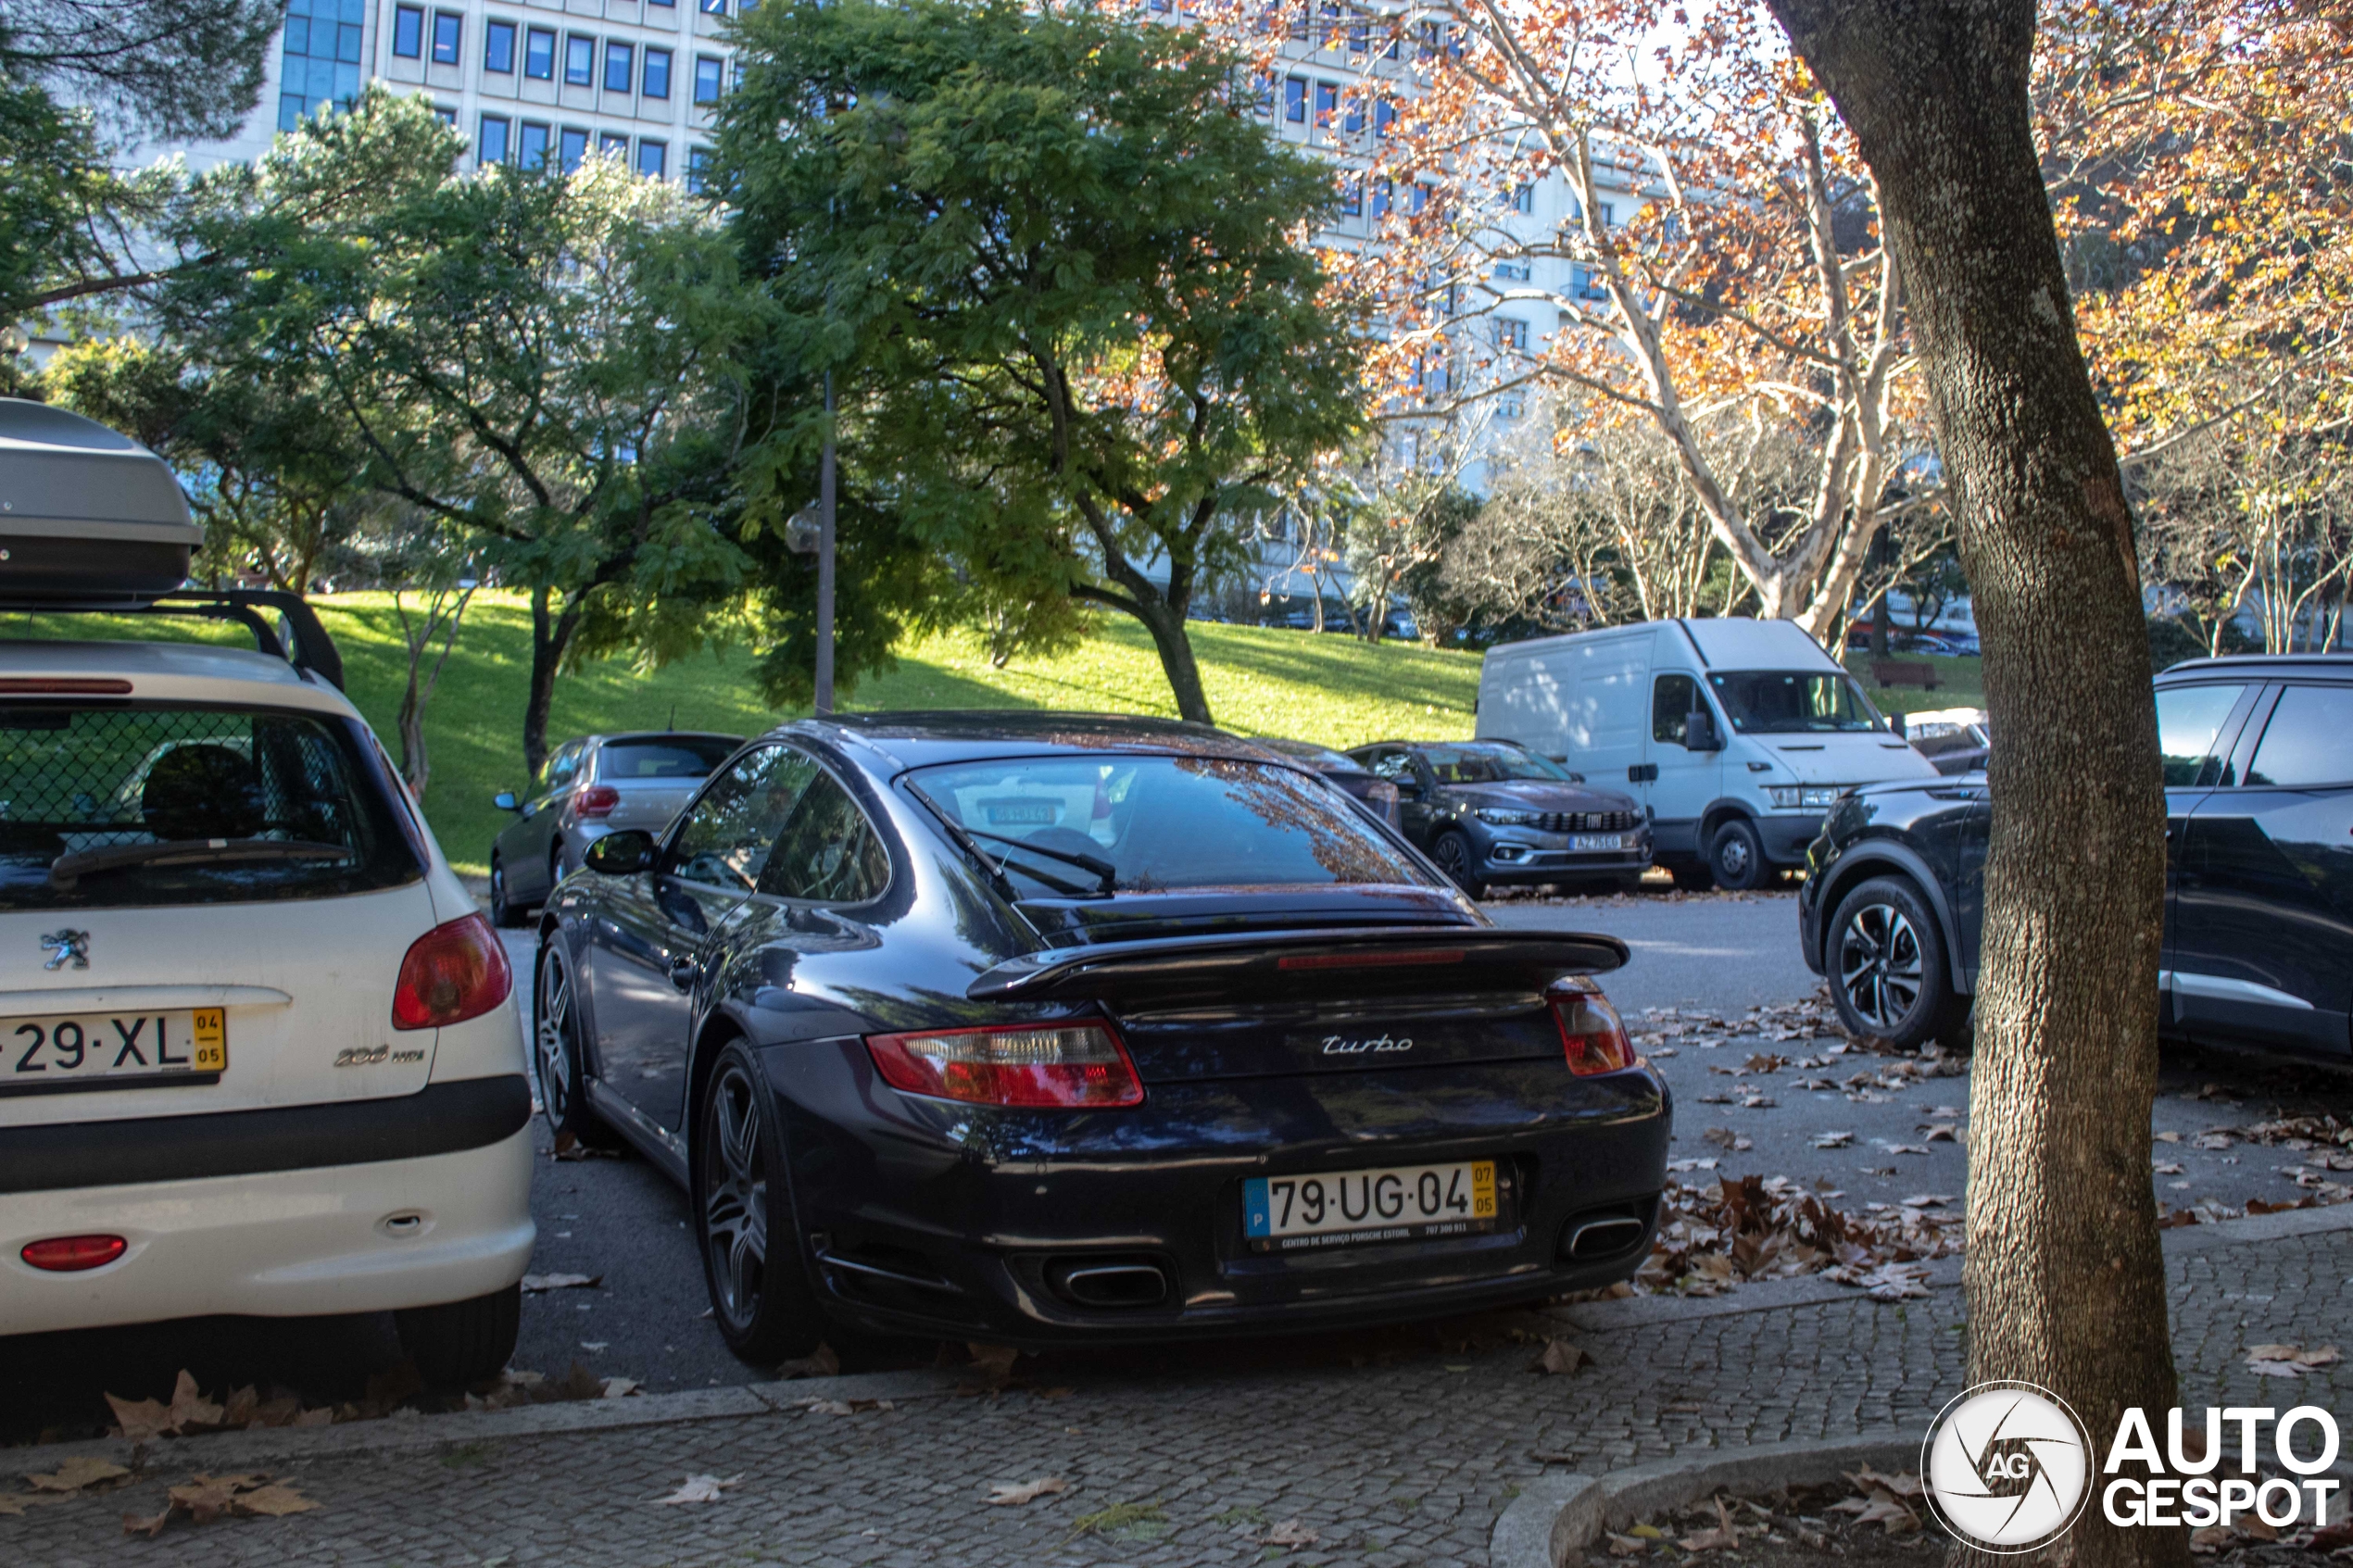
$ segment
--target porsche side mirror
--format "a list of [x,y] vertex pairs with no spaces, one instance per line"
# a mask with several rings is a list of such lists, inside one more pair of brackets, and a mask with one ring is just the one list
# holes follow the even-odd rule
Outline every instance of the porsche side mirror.
[[591,842],[583,857],[586,869],[607,875],[628,875],[646,870],[654,861],[655,841],[649,833],[635,830],[621,830],[605,834]]
[[520,803],[515,794],[510,791],[502,791],[494,796],[493,804],[497,809],[510,812],[521,810]]

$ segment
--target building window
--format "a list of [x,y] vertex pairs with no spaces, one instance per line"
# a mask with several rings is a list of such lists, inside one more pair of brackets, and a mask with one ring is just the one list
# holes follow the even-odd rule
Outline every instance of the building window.
[[658,140],[641,139],[637,144],[636,171],[641,177],[661,178],[666,177],[666,144]]
[[707,56],[698,56],[695,64],[693,100],[698,105],[717,103],[723,90],[723,62],[718,58]]
[[1346,131],[1352,133],[1361,133],[1365,128],[1365,117],[1362,94],[1355,93],[1348,94],[1343,124]]
[[699,194],[704,190],[709,181],[713,157],[712,149],[706,146],[698,146],[690,149],[685,182],[686,189],[691,193]]
[[631,91],[634,76],[635,56],[634,45],[623,42],[610,41],[606,44],[604,79],[604,89],[608,92],[626,94]]
[[1526,259],[1516,260],[1506,259],[1496,262],[1493,270],[1493,276],[1501,280],[1526,282],[1530,278],[1530,265]]
[[1376,137],[1389,138],[1392,133],[1397,112],[1394,102],[1384,99],[1376,103],[1374,107],[1373,122]]
[[[396,57],[418,58],[422,54],[424,14],[420,6],[401,6],[396,8],[393,44],[393,53]],[[290,33],[296,19],[289,18]],[[289,53],[293,52],[292,40],[289,36]]]
[[1517,420],[1525,415],[1525,396],[1518,393],[1512,393],[1498,398],[1497,410],[1499,417],[1507,420]]
[[[346,110],[359,94],[364,26],[372,0],[309,0],[290,8],[283,32],[279,130],[293,130],[311,112],[331,107]],[[422,10],[417,10],[411,31],[411,58],[422,50]]]
[[669,8],[674,7],[675,0],[646,0],[647,5]]
[[515,65],[516,25],[510,21],[493,19],[486,21],[484,39],[484,70],[495,73],[512,74]]
[[703,13],[712,15],[726,15],[726,0],[699,0],[700,8]]
[[1390,210],[1393,204],[1393,182],[1387,178],[1382,178],[1373,182],[1370,189],[1371,215],[1377,219],[1384,216]]
[[1608,292],[1591,269],[1581,266],[1571,268],[1571,293],[1574,297],[1593,301],[1606,301],[1609,297]]
[[436,12],[433,19],[431,61],[435,64],[455,66],[460,63],[463,19],[460,15],[446,12]]
[[1285,119],[1294,123],[1304,123],[1307,118],[1308,84],[1304,79],[1290,77],[1285,82]]
[[481,119],[477,157],[478,165],[485,167],[505,162],[510,155],[510,123],[508,118],[502,116],[485,115]]
[[670,81],[673,53],[670,49],[648,46],[644,51],[641,89],[643,95],[649,98],[667,99],[670,95]]
[[1532,213],[1532,182],[1521,182],[1514,188],[1511,197],[1511,204],[1515,211],[1525,213]]
[[1339,90],[1336,84],[1319,82],[1315,83],[1315,125],[1327,131],[1331,129],[1334,116],[1338,108]]
[[612,156],[625,164],[629,148],[629,138],[625,133],[603,132],[598,137],[598,151],[600,156]]
[[1499,316],[1493,322],[1494,342],[1497,348],[1511,352],[1526,353],[1529,338],[1529,324],[1526,320]]
[[1364,205],[1364,177],[1360,174],[1350,174],[1343,177],[1340,185],[1342,211],[1346,216],[1361,216]]
[[1271,118],[1274,113],[1277,83],[1276,78],[1269,73],[1256,72],[1252,76],[1251,97],[1252,111],[1261,118]]
[[525,120],[520,124],[517,140],[517,158],[522,168],[535,170],[544,168],[547,158],[550,127],[545,123]]
[[1615,227],[1614,203],[1608,202],[1596,203],[1599,214],[1601,225],[1604,230]]
[[569,174],[577,170],[586,156],[589,144],[589,132],[578,128],[565,127],[559,133],[559,166],[562,172]]
[[1305,41],[1310,37],[1311,17],[1311,6],[1302,1],[1290,10],[1290,36],[1295,40]]
[[574,33],[566,39],[564,79],[566,85],[587,87],[594,85],[595,39]]
[[531,79],[547,81],[553,79],[556,44],[556,35],[551,30],[531,27],[526,31],[524,60],[524,75]]

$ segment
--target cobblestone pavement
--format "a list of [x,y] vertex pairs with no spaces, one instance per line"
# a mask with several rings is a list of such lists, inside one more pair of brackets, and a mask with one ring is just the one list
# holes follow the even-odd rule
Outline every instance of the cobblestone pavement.
[[[274,1468],[321,1506],[307,1515],[172,1526],[157,1541],[122,1537],[122,1512],[150,1512],[199,1460],[159,1448],[139,1485],[0,1520],[0,1559],[12,1563],[494,1565],[535,1563],[905,1565],[1241,1564],[1484,1565],[1496,1514],[1554,1456],[1591,1473],[1698,1447],[1774,1441],[1891,1426],[1918,1430],[1959,1386],[1964,1351],[1958,1291],[1945,1286],[1927,1299],[1881,1306],[1857,1298],[1757,1311],[1723,1301],[1609,1303],[1574,1335],[1599,1363],[1570,1378],[1530,1375],[1527,1346],[1460,1348],[1481,1329],[1474,1319],[1389,1337],[1359,1366],[1327,1344],[1172,1349],[1157,1357],[1040,1370],[1069,1388],[904,1400],[889,1411],[734,1417],[653,1427],[446,1444],[433,1450],[333,1454]],[[2344,1407],[2353,1371],[2334,1366],[2285,1390],[2244,1370],[2244,1347],[2271,1340],[2318,1342],[2347,1334],[2353,1229],[2258,1240],[2179,1233],[2168,1258],[2186,1400]],[[715,1505],[667,1507],[653,1502],[691,1474],[742,1477]],[[1020,1507],[988,1506],[990,1485],[1063,1476],[1070,1489]],[[1294,1517],[1319,1540],[1289,1552],[1260,1538]]]

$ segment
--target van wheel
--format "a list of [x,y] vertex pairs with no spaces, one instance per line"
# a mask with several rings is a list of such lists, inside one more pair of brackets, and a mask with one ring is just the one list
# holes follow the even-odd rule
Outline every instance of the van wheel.
[[1745,818],[1735,817],[1721,824],[1710,841],[1707,867],[1717,885],[1730,891],[1751,890],[1762,884],[1771,873],[1757,830]]
[[440,1305],[396,1311],[393,1313],[397,1338],[425,1384],[438,1387],[468,1386],[497,1376],[512,1356],[519,1334],[521,1287],[519,1283],[477,1298]]
[[1474,871],[1475,856],[1467,836],[1457,830],[1448,829],[1438,834],[1431,847],[1431,855],[1440,869],[1470,897],[1475,900],[1484,897],[1486,886]]
[[1843,1028],[1855,1035],[1883,1039],[1901,1049],[1913,1050],[1951,1025],[1957,1000],[1965,1020],[1968,997],[1954,997],[1941,936],[1929,905],[1912,882],[1899,877],[1877,877],[1860,884],[1839,900],[1824,954],[1834,1004]]

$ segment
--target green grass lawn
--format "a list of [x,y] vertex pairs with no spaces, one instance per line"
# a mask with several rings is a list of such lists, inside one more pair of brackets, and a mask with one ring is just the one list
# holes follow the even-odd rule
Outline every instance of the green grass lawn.
[[1881,711],[1909,711],[1985,707],[1981,662],[1980,659],[1904,654],[1892,656],[1895,662],[1913,664],[1925,663],[1935,667],[1940,684],[1935,690],[1925,691],[1917,687],[1881,688],[1869,682],[1870,656],[1860,651],[1849,655],[1848,666]]
[[[1198,623],[1190,629],[1209,702],[1220,725],[1244,734],[1287,736],[1344,747],[1383,738],[1456,739],[1470,734],[1481,655],[1283,630]],[[529,610],[521,594],[477,595],[425,721],[432,771],[424,808],[446,853],[462,872],[485,872],[490,841],[509,819],[489,803],[497,790],[524,788],[521,733],[529,657]],[[1174,706],[1147,633],[1127,619],[1106,616],[1097,634],[1070,654],[991,667],[979,638],[952,633],[907,645],[896,670],[860,684],[844,705],[861,710],[989,708],[1174,714]],[[598,663],[560,680],[548,731],[550,746],[583,733],[671,726],[752,734],[799,713],[770,709],[759,696],[746,650],[708,652],[653,671],[639,671],[624,659]],[[314,602],[343,652],[351,697],[397,756],[395,718],[405,675],[401,641],[388,595],[321,596]],[[203,638],[250,647],[242,630],[184,620],[0,617],[0,637],[82,635],[120,638]],[[1917,709],[1983,704],[1977,659],[1934,659],[1944,683],[1936,692],[1870,690],[1881,709]]]
[[[1344,746],[1392,736],[1453,739],[1470,734],[1480,656],[1400,644],[1366,645],[1342,635],[1198,623],[1191,630],[1208,699],[1221,726],[1247,734],[1285,735]],[[521,734],[529,660],[529,608],[521,594],[477,595],[425,720],[432,774],[423,804],[445,852],[460,871],[484,873],[491,840],[509,819],[489,803],[497,790],[524,787]],[[898,669],[862,683],[844,703],[854,709],[1068,709],[1174,715],[1174,705],[1149,638],[1133,621],[1107,617],[1099,633],[1071,654],[991,668],[979,638],[950,633],[904,646]],[[771,710],[758,695],[749,654],[742,649],[707,653],[643,673],[623,659],[596,663],[560,680],[548,730],[550,746],[581,733],[672,726],[753,734],[806,710]],[[322,596],[313,601],[343,653],[351,697],[397,757],[395,719],[406,673],[401,641],[388,595]],[[200,638],[250,647],[242,630],[182,620],[0,617],[0,635]]]

